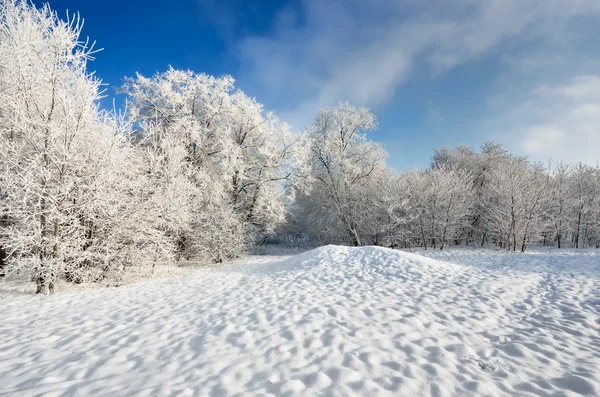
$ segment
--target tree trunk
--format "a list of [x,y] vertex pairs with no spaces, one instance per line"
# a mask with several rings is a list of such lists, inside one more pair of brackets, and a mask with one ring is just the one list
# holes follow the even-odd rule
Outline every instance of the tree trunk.
[[445,245],[446,240],[447,228],[449,220],[448,218],[444,227],[443,234],[441,241],[440,250],[444,250],[443,249]]
[[180,261],[186,250],[187,246],[187,239],[185,235],[182,235],[177,238],[176,243],[176,261]]
[[526,233],[523,237],[523,239],[521,247],[521,252],[525,252],[527,245],[527,237]]
[[544,232],[542,233],[543,237],[543,246],[546,246],[546,242],[547,238],[546,232]]
[[1,245],[0,248],[0,277],[4,277],[5,275],[4,268],[6,264],[5,263],[6,257],[7,255],[5,250]]
[[49,277],[45,275],[41,276],[36,279],[36,294],[44,294],[46,295],[55,293],[54,282],[52,281],[52,277]]
[[355,247],[362,246],[360,237],[357,232],[353,227],[350,231],[352,240]]
[[427,250],[427,243],[424,232],[424,226],[422,221],[422,217],[419,217],[421,229],[421,232],[424,249]]
[[[54,292],[54,275],[48,272],[46,268],[47,264],[44,263],[51,254],[47,251],[47,238],[50,234],[48,229],[50,220],[46,218],[47,204],[46,199],[48,196],[48,182],[46,172],[50,166],[49,149],[50,151],[50,128],[46,127],[44,133],[44,151],[42,157],[42,175],[40,183],[41,187],[40,214],[40,231],[41,229],[39,257],[41,269],[37,269],[36,280],[36,293],[50,294]],[[53,88],[50,110],[47,117],[47,123],[51,121],[55,106],[55,91]]]
[[575,248],[579,248],[579,237],[581,224],[582,210],[580,209],[578,216],[577,230],[576,231],[575,238],[574,242]]

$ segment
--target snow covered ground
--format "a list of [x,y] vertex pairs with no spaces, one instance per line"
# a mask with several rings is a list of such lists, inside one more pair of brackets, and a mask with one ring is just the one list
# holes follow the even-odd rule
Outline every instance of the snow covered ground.
[[600,395],[600,251],[539,251],[526,254],[468,250],[410,253],[379,248],[352,248],[328,246],[294,256],[255,257],[223,268],[191,268],[181,275],[121,287],[59,293],[51,298],[3,292],[0,323],[0,396],[247,396],[255,395],[388,396],[559,396]]

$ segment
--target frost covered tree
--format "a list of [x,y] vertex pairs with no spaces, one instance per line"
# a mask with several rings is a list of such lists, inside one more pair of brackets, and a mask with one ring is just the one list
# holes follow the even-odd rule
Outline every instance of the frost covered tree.
[[549,195],[549,203],[548,214],[549,226],[559,249],[563,246],[562,244],[563,240],[568,233],[570,228],[569,219],[569,210],[572,205],[571,195],[572,191],[571,188],[572,168],[569,164],[562,163],[551,164],[550,170],[551,176]]
[[414,214],[410,206],[411,198],[414,193],[411,189],[406,176],[407,172],[400,173],[387,167],[383,172],[382,176],[377,184],[371,191],[375,198],[372,210],[375,214],[375,219],[373,220],[375,232],[381,236],[378,240],[392,248],[399,246],[406,247],[410,245],[411,234],[409,230],[409,226],[414,220],[411,216]]
[[490,232],[485,221],[485,214],[492,198],[486,193],[488,186],[491,182],[493,171],[497,169],[503,161],[511,156],[499,144],[488,142],[481,146],[479,151],[467,146],[460,146],[456,148],[443,147],[435,151],[432,160],[432,168],[444,167],[465,172],[471,175],[472,181],[472,189],[474,197],[473,206],[470,211],[470,223],[464,226],[462,232],[466,237],[466,242],[484,245]]
[[431,240],[431,245],[434,249],[438,247],[442,250],[449,242],[458,240],[459,229],[467,225],[468,219],[473,202],[473,193],[470,174],[462,170],[453,169],[446,167],[439,167],[428,170],[425,174],[425,185],[423,189],[427,192],[428,198],[423,204],[429,236]]
[[507,249],[515,251],[518,245],[523,253],[530,241],[537,241],[547,206],[546,200],[550,186],[550,176],[540,165],[530,164],[525,158],[511,157],[501,162],[499,166],[491,171],[491,179],[486,191],[488,196],[485,214],[485,220],[489,229],[494,235],[498,243]]
[[365,132],[374,129],[376,125],[375,117],[365,108],[356,108],[346,102],[333,109],[324,109],[319,111],[314,122],[306,131],[303,155],[299,161],[303,177],[299,185],[305,194],[313,197],[312,204],[316,210],[331,214],[339,224],[351,243],[357,247],[365,242],[360,230],[365,230],[364,220],[368,218],[372,205],[369,199],[369,190],[381,175],[385,167],[386,153],[378,143],[367,141]]
[[[467,171],[472,175],[474,203],[471,213],[471,225],[465,229],[473,243],[479,239],[483,246],[488,239],[492,243],[505,246],[506,240],[498,237],[498,228],[501,218],[511,219],[513,214],[508,213],[502,214],[498,207],[502,195],[498,195],[499,185],[516,187],[518,180],[522,180],[522,186],[515,190],[514,202],[522,201],[518,206],[523,209],[522,200],[528,197],[532,198],[536,208],[530,212],[529,221],[525,223],[527,231],[525,240],[535,242],[556,241],[557,247],[564,247],[564,241],[569,238],[573,247],[596,246],[598,238],[598,218],[596,201],[598,196],[597,169],[580,164],[572,165],[561,163],[552,163],[546,169],[523,158],[520,159],[508,153],[497,144],[489,143],[482,146],[480,153],[468,147],[442,148],[436,151],[432,159],[432,168],[443,166]],[[515,242],[513,235],[512,250],[519,244],[523,250],[528,245],[522,241]],[[517,166],[523,169],[519,172],[513,172]],[[512,180],[507,180],[507,175],[512,175]],[[537,176],[529,181],[528,178],[533,175]],[[540,198],[539,191],[541,187],[543,193]]]
[[231,171],[231,182],[226,184],[236,212],[246,226],[246,231],[251,237],[271,233],[285,220],[285,204],[287,200],[281,182],[287,181],[292,173],[290,166],[297,137],[290,133],[287,125],[282,123],[272,112],[265,112],[262,105],[238,90],[232,97],[232,111],[229,137],[232,141],[229,167]]
[[[281,184],[289,174],[289,164],[294,137],[272,113],[265,112],[260,104],[240,91],[233,91],[233,79],[228,76],[220,78],[172,69],[149,78],[139,75],[134,79],[127,79],[123,90],[131,99],[130,107],[132,120],[141,124],[141,143],[147,150],[155,171],[157,184],[164,193],[164,204],[176,199],[177,209],[165,209],[164,227],[175,240],[180,255],[196,254],[210,257],[216,262],[237,255],[260,235],[272,232],[285,218],[285,196]],[[163,167],[170,170],[168,175],[160,171]],[[177,198],[171,197],[177,190]]]
[[[165,73],[149,78],[139,75],[134,79],[127,79],[123,89],[130,96],[129,115],[133,122],[139,123],[140,146],[144,151],[148,169],[154,184],[156,193],[153,198],[156,206],[160,208],[157,223],[167,234],[175,246],[178,258],[185,257],[198,253],[198,247],[213,248],[214,241],[221,241],[220,233],[227,234],[236,250],[241,236],[239,224],[232,222],[233,207],[221,204],[228,202],[222,185],[213,179],[216,175],[211,175],[212,165],[218,163],[217,156],[227,144],[221,131],[224,126],[221,115],[227,111],[229,98],[228,93],[234,83],[231,78],[218,79],[204,75],[196,76],[190,72],[170,69]],[[210,211],[212,222],[203,215],[206,210]],[[221,229],[215,230],[214,221],[222,224]],[[221,252],[213,249],[214,254],[219,256]]]
[[116,117],[98,111],[100,81],[87,71],[87,64],[93,53],[93,47],[79,40],[82,22],[77,16],[63,22],[47,5],[38,10],[24,1],[11,0],[0,2],[0,172],[1,192],[0,211],[3,221],[0,233],[0,244],[7,253],[8,273],[18,272],[35,280],[38,293],[52,293],[58,278],[65,276],[67,280],[75,282],[96,281],[114,273],[128,262],[124,259],[145,251],[151,238],[140,238],[146,214],[124,215],[122,211],[138,207],[138,186],[123,183],[129,178],[137,179],[127,161],[133,158]]
[[596,193],[592,200],[590,212],[590,219],[588,223],[588,228],[587,245],[590,247],[600,248],[600,166],[597,165],[594,169],[593,176],[593,183],[596,188]]
[[418,169],[400,172],[388,169],[385,177],[376,192],[379,199],[377,203],[377,211],[382,214],[380,225],[383,235],[387,237],[390,248],[398,246],[406,248],[416,245],[424,245],[428,241],[423,238],[423,221],[425,209],[424,205],[429,193],[423,189],[425,185],[423,171]]
[[593,168],[579,163],[574,166],[571,182],[572,206],[570,210],[570,214],[572,226],[572,244],[574,248],[578,248],[583,247],[586,243],[586,238],[594,234],[597,219],[595,216],[597,199],[600,194],[600,185],[598,185],[598,169]]
[[[508,249],[525,251],[530,244],[556,242],[561,248],[568,237],[575,248],[600,246],[600,172],[598,168],[581,165],[552,164],[549,168],[510,154],[498,144],[487,143],[478,151],[466,146],[436,149],[429,169],[397,172],[381,165],[378,172],[372,172],[364,184],[358,184],[350,190],[344,178],[349,168],[339,167],[345,155],[339,155],[337,139],[343,139],[343,129],[337,129],[329,116],[318,120],[307,133],[302,165],[304,178],[293,209],[296,228],[300,225],[320,244],[331,243],[371,244],[403,247],[444,248],[450,244],[490,244]],[[342,132],[339,138],[335,134],[336,130]]]
[[156,223],[160,208],[153,199],[156,194],[154,182],[150,178],[138,148],[133,145],[130,125],[121,118],[107,113],[98,127],[105,144],[94,142],[88,158],[89,173],[78,181],[85,196],[78,199],[82,204],[78,209],[77,216],[85,234],[85,241],[79,254],[80,264],[69,267],[66,275],[68,281],[77,282],[102,281],[106,278],[119,281],[125,276],[125,271],[150,272],[157,263],[166,264],[173,260],[174,247]]
[[3,233],[3,245],[10,247],[9,262],[30,271],[37,284],[38,292],[52,292],[64,262],[69,260],[78,243],[62,237],[77,235],[78,224],[71,209],[79,204],[72,202],[71,195],[78,188],[77,175],[87,172],[84,168],[85,151],[81,151],[83,143],[95,135],[96,113],[99,81],[87,73],[86,64],[93,51],[91,47],[78,43],[81,24],[77,19],[68,22],[60,21],[47,5],[39,10],[24,2],[8,1],[0,3],[0,126],[1,130],[0,156],[4,194],[1,211],[11,224]]

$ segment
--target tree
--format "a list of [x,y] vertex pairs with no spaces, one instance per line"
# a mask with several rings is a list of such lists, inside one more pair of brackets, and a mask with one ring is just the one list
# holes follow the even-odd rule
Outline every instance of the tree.
[[[199,254],[210,257],[216,262],[239,255],[248,244],[257,240],[258,236],[272,232],[285,218],[285,195],[281,183],[287,179],[295,139],[286,126],[271,113],[267,113],[260,104],[240,91],[233,92],[233,79],[228,76],[220,78],[172,69],[148,78],[138,74],[135,79],[127,79],[123,91],[131,97],[131,121],[140,124],[141,145],[145,147],[156,174],[156,181],[166,196],[175,191],[183,191],[177,197],[178,209],[174,212],[165,208],[166,217],[163,226],[176,242],[179,255]],[[170,170],[168,176],[160,170],[165,167]]]
[[465,227],[473,202],[473,193],[471,183],[471,175],[465,171],[452,169],[445,167],[438,167],[425,172],[426,188],[431,192],[429,200],[425,202],[425,213],[428,219],[432,247],[435,248],[437,243],[441,251],[449,241],[456,240],[460,227]]
[[0,232],[0,244],[6,252],[7,272],[27,275],[35,281],[38,293],[53,293],[57,279],[63,276],[70,282],[96,281],[123,269],[125,265],[138,259],[137,267],[147,262],[169,246],[163,246],[160,236],[145,228],[150,213],[136,211],[144,201],[143,178],[135,164],[135,154],[116,116],[98,111],[100,81],[87,71],[87,63],[92,57],[93,47],[79,41],[82,23],[78,16],[62,22],[47,5],[38,10],[24,1],[11,0],[0,3],[0,180],[2,184],[0,212],[3,221]]
[[319,111],[314,122],[306,132],[305,149],[300,164],[304,176],[299,185],[304,193],[314,197],[313,205],[332,214],[343,228],[352,244],[358,246],[364,243],[360,232],[367,225],[361,224],[361,219],[370,208],[370,204],[365,200],[369,189],[385,168],[386,153],[380,145],[366,140],[365,132],[374,129],[376,125],[375,117],[365,108],[356,108],[344,102],[334,109],[324,109]]
[[79,176],[86,173],[85,157],[87,142],[96,137],[98,87],[100,82],[86,71],[87,62],[93,53],[93,49],[79,42],[81,23],[78,19],[63,22],[46,6],[39,10],[22,1],[10,0],[0,4],[0,84],[2,88],[0,100],[0,160],[2,164],[4,195],[1,212],[12,222],[2,235],[2,245],[9,248],[9,264],[27,270],[36,281],[38,292],[52,293],[56,279],[63,268],[73,261],[79,226],[73,215],[73,193],[77,191]]
[[561,163],[551,164],[551,184],[549,189],[550,199],[549,217],[550,225],[557,243],[558,249],[562,248],[563,237],[569,232],[569,210],[572,204],[571,195],[572,188],[571,184],[572,172],[572,168],[570,165],[560,162]]
[[472,179],[472,189],[474,197],[473,206],[470,210],[470,222],[462,227],[461,233],[465,235],[467,243],[478,243],[483,246],[490,232],[484,220],[486,211],[491,204],[488,200],[494,199],[485,193],[492,178],[492,172],[500,166],[501,162],[512,156],[498,144],[490,142],[483,144],[479,152],[468,146],[461,146],[454,148],[443,147],[435,151],[432,160],[431,169],[442,167],[449,169],[459,170],[470,174]]
[[596,176],[597,170],[591,167],[579,163],[574,166],[573,173],[571,180],[572,204],[571,212],[573,235],[573,247],[578,248],[583,247],[586,235],[592,231],[594,220],[593,216],[594,208],[594,203],[600,191]]
[[288,180],[292,172],[290,165],[297,137],[291,134],[287,125],[280,122],[272,112],[265,113],[262,105],[239,90],[232,97],[232,109],[230,135],[232,144],[229,168],[231,168],[231,183],[227,185],[236,212],[246,226],[246,231],[254,240],[255,236],[272,233],[285,219],[285,204],[287,200],[281,183]]
[[410,197],[412,192],[407,183],[407,179],[404,173],[400,173],[388,168],[386,168],[378,182],[371,191],[374,197],[373,209],[374,219],[371,220],[372,224],[372,233],[377,235],[376,241],[387,244],[392,248],[402,245],[408,246],[411,237],[408,227],[411,221],[410,216],[411,210],[409,206]]
[[525,158],[510,157],[501,162],[499,167],[492,171],[490,182],[487,189],[487,202],[491,204],[486,209],[485,220],[490,230],[494,235],[499,243],[507,249],[515,251],[518,243],[522,252],[526,250],[529,241],[536,239],[541,228],[540,224],[544,216],[544,211],[548,208],[545,202],[550,184],[550,176],[540,165],[528,163]]

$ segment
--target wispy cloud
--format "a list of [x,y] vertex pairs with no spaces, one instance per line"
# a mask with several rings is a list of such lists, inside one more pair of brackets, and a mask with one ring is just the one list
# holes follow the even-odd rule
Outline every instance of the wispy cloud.
[[268,35],[244,37],[239,42],[237,49],[242,65],[241,78],[255,85],[280,108],[280,113],[296,127],[301,128],[309,122],[318,107],[333,105],[342,100],[377,108],[385,104],[393,98],[397,89],[417,70],[425,70],[433,76],[441,74],[458,65],[483,56],[494,49],[506,52],[509,59],[511,43],[556,42],[557,37],[579,19],[600,12],[600,3],[596,0],[571,0],[566,7],[565,0],[487,0],[434,0],[425,3],[417,0],[392,1],[382,0],[365,1],[353,0],[303,0],[300,8],[288,8],[278,13],[273,29]]

